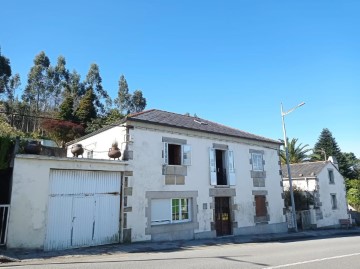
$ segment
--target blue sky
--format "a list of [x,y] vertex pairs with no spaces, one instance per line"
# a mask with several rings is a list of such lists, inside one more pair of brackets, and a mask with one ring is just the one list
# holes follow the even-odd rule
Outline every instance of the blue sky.
[[356,0],[259,1],[255,0],[215,1],[162,0],[112,1],[38,1],[2,1],[0,40],[2,54],[11,59],[13,72],[20,73],[23,87],[35,55],[44,50],[54,65],[59,55],[64,55],[69,70],[76,69],[84,78],[91,63],[99,64],[104,87],[114,99],[116,94],[120,75],[124,73],[131,91],[141,89],[148,102],[147,108],[155,108],[178,113],[195,113],[200,117],[274,139],[282,138],[280,107],[282,101],[285,111],[303,101],[307,104],[285,117],[289,138],[298,138],[300,143],[314,145],[323,128],[329,128],[343,152],[353,152],[360,158],[359,134],[360,70],[360,2]]

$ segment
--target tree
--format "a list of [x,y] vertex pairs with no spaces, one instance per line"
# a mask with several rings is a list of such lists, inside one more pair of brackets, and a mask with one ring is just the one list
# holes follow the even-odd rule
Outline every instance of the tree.
[[[28,83],[25,89],[22,97],[24,101],[29,104],[34,115],[37,117],[43,112],[46,112],[53,108],[50,104],[54,104],[54,85],[53,81],[54,71],[50,64],[50,60],[43,51],[35,57],[34,62],[34,66],[30,70],[28,77]],[[38,126],[36,119],[33,125],[34,132]]]
[[333,137],[331,132],[326,128],[324,128],[321,133],[317,142],[314,147],[314,152],[316,153],[312,155],[312,160],[324,160],[326,155],[327,159],[329,156],[333,156],[337,158],[340,173],[345,177],[347,177],[349,168],[343,155],[342,154],[340,149],[334,137]]
[[130,112],[132,113],[136,112],[140,112],[144,110],[146,106],[146,98],[144,98],[141,90],[135,90],[131,98],[131,103]]
[[[307,149],[305,148],[309,146],[308,144],[302,145],[302,143],[301,142],[298,146],[296,144],[298,140],[297,138],[293,138],[289,143],[289,139],[287,138],[288,151],[289,155],[289,162],[292,163],[300,163],[304,161],[308,158],[308,157],[307,153],[312,150],[311,149]],[[285,164],[286,162],[286,156],[285,149],[281,149],[280,154],[282,163]]]
[[9,80],[11,76],[12,72],[9,59],[1,55],[1,50],[0,52],[0,94],[4,93],[7,91]]
[[105,99],[105,102],[109,102],[109,96],[105,89],[103,89],[102,82],[98,65],[94,63],[95,64],[91,64],[90,68],[86,77],[85,83],[84,83],[87,89],[91,88],[93,90],[94,96],[94,104],[99,114],[104,114],[105,112],[105,108],[104,104],[101,100]]
[[350,152],[351,153],[345,153],[342,153],[344,160],[348,169],[346,173],[346,178],[351,179],[360,179],[360,160],[357,159],[354,153]]
[[360,211],[360,180],[346,180],[347,191],[347,195],[348,203],[352,206],[358,211]]
[[42,121],[42,126],[46,132],[48,137],[55,141],[58,145],[59,146],[64,147],[65,143],[75,139],[82,136],[84,133],[84,129],[80,124],[76,124],[72,122],[60,120],[50,119],[46,119]]
[[[313,194],[309,193],[311,192],[304,191],[300,188],[294,184],[293,189],[294,199],[295,205],[295,209],[296,211],[307,210],[309,209],[309,205],[313,205],[314,203],[314,199]],[[292,206],[291,205],[291,198],[289,189],[288,189],[284,191],[285,200],[284,198],[284,201],[286,207]]]
[[89,88],[80,102],[79,106],[76,111],[75,114],[76,118],[83,124],[86,126],[87,124],[91,122],[91,120],[96,118],[97,116],[96,109],[94,105],[95,96],[92,89],[93,88]]
[[73,108],[74,106],[74,102],[73,98],[69,93],[65,98],[64,100],[59,107],[59,111],[58,116],[60,119],[65,120],[72,121],[74,118],[74,112]]
[[120,111],[121,114],[126,115],[130,113],[139,112],[143,111],[145,109],[146,105],[146,98],[143,97],[143,94],[141,90],[137,90],[132,94],[129,93],[129,90],[127,82],[124,76],[125,75],[121,75],[119,80],[119,84],[118,95],[114,102],[118,107]]
[[118,107],[120,111],[120,113],[126,115],[130,109],[131,105],[131,94],[129,94],[128,84],[124,76],[125,75],[121,75],[119,81],[119,86],[117,98],[115,99],[115,103]]

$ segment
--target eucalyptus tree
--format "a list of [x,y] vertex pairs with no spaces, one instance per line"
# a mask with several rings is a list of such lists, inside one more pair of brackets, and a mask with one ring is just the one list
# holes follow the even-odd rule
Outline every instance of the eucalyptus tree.
[[84,83],[86,91],[90,90],[91,89],[94,95],[94,100],[93,100],[95,107],[97,111],[100,115],[104,115],[106,111],[105,110],[105,103],[109,101],[110,97],[105,89],[103,88],[102,83],[102,79],[100,75],[100,71],[98,65],[94,63],[93,64],[92,63],[88,72]]
[[[303,145],[301,143],[297,145],[298,139],[294,137],[289,143],[289,139],[287,138],[288,151],[289,155],[289,162],[292,163],[299,163],[303,162],[309,158],[308,154],[306,154],[312,150],[313,149],[308,149],[306,148],[310,145],[307,144]],[[284,148],[280,150],[281,161],[282,163],[286,163],[286,154]]]
[[131,95],[129,92],[128,84],[124,76],[125,75],[121,75],[118,84],[119,86],[117,96],[115,99],[114,103],[115,103],[120,111],[121,114],[126,115],[130,109],[131,105]]
[[135,90],[133,94],[130,94],[128,84],[124,76],[125,75],[121,75],[119,81],[119,86],[118,93],[117,97],[114,102],[117,106],[119,109],[121,114],[125,115],[130,113],[139,112],[144,110],[146,106],[146,98],[143,97],[143,94],[141,90]]

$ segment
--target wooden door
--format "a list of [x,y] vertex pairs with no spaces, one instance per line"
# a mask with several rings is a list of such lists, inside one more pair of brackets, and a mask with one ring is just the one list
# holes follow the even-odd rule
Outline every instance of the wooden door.
[[231,221],[230,212],[229,201],[229,197],[215,197],[215,220],[216,232],[217,236],[231,235]]

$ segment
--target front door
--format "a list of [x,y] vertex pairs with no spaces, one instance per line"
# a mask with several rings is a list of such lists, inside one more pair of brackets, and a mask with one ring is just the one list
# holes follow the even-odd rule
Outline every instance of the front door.
[[231,235],[231,228],[230,224],[231,224],[230,212],[229,201],[229,197],[215,197],[215,220],[216,232],[217,236]]

